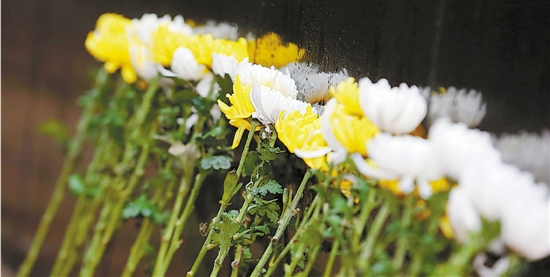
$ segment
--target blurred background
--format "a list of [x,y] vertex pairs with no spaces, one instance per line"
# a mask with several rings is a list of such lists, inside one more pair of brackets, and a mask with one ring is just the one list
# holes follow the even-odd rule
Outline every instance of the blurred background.
[[[308,0],[266,1],[210,1],[2,1],[1,17],[2,125],[1,254],[4,272],[18,267],[31,243],[41,215],[48,202],[63,161],[62,148],[51,139],[37,133],[36,126],[47,118],[57,118],[74,128],[81,111],[76,104],[77,98],[92,85],[88,72],[100,65],[84,49],[84,39],[102,13],[115,12],[130,18],[139,17],[144,13],[179,15],[203,23],[209,19],[238,23],[243,36],[249,31],[259,35],[269,31],[276,32],[307,49],[307,60],[320,65],[323,71],[336,71],[346,68],[351,76],[358,78],[366,76],[376,81],[384,76],[394,85],[404,82],[421,86],[470,88],[481,91],[488,107],[488,113],[479,128],[498,134],[503,132],[516,133],[522,130],[537,132],[550,126],[550,4],[544,1],[513,3],[502,1],[315,1]],[[33,272],[36,277],[49,274],[74,204],[69,198],[62,205]],[[136,227],[127,223],[126,229],[115,237],[115,243],[108,248],[97,276],[117,276],[126,258],[128,246],[133,242]],[[198,230],[190,228],[183,246],[171,267],[171,273],[181,275],[189,269],[185,254],[193,243],[201,245],[203,240],[197,240]],[[210,219],[195,217],[190,225]]]

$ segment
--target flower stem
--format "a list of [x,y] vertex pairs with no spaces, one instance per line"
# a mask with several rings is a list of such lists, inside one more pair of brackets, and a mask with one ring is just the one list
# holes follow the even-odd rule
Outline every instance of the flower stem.
[[[210,243],[210,239],[213,231],[211,227],[204,242],[190,271],[188,271],[186,276],[190,277],[194,276],[203,260],[205,255],[208,250],[213,249],[210,247],[208,247]],[[244,162],[248,154],[250,145],[253,137],[254,137],[254,131],[259,123],[253,122],[244,147],[236,174],[237,178],[236,177],[237,182],[241,175],[244,167]],[[218,221],[220,217],[226,209],[229,202],[221,201],[220,207],[216,216],[212,221],[211,225]]]
[[271,255],[272,254],[274,245],[278,243],[283,233],[286,229],[291,219],[294,215],[294,211],[296,208],[303,195],[307,182],[311,176],[311,172],[308,170],[305,174],[299,187],[294,197],[290,206],[284,212],[283,217],[278,221],[279,226],[275,234],[272,238],[267,248],[264,252],[262,256],[251,275],[253,277],[259,276],[265,264]]
[[321,204],[322,199],[321,199],[320,195],[316,195],[300,224],[296,231],[296,232],[289,242],[273,262],[269,262],[268,271],[264,275],[264,277],[268,277],[272,275],[278,265],[290,250],[292,244],[296,242],[304,233],[305,228],[307,222],[309,222],[315,210],[316,214],[317,213]]
[[363,262],[362,266],[365,270],[368,269],[369,263],[370,258],[373,252],[375,242],[389,214],[390,203],[385,201],[379,210],[374,220],[373,224],[369,230],[367,237],[364,244],[363,249],[360,255],[359,261]]
[[[25,277],[29,275],[37,258],[54,217],[64,197],[68,177],[72,173],[76,160],[80,153],[86,137],[86,131],[91,120],[96,104],[95,102],[85,109],[77,126],[77,132],[75,136],[70,142],[67,155],[64,161],[60,175],[57,180],[49,203],[42,217],[32,244],[26,256],[17,273],[17,277]],[[103,70],[99,70],[96,77],[96,82],[99,87],[103,89],[108,80],[108,74]]]
[[174,254],[176,250],[180,247],[181,243],[179,239],[189,217],[194,209],[195,205],[194,203],[198,196],[204,180],[207,176],[203,173],[199,173],[195,178],[195,182],[192,190],[190,194],[185,207],[182,212],[176,224],[176,228],[169,248],[163,265],[164,272],[166,272]]
[[[393,266],[396,271],[400,271],[407,251],[408,243],[408,239],[405,235],[400,235],[397,241],[397,246],[394,257],[392,263]],[[406,200],[405,207],[401,221],[401,227],[400,225],[401,230],[407,230],[410,223],[414,206],[414,196],[408,195]]]
[[339,249],[339,240],[335,240],[332,246],[332,248],[328,258],[323,277],[330,277],[332,274],[332,270],[335,259]]

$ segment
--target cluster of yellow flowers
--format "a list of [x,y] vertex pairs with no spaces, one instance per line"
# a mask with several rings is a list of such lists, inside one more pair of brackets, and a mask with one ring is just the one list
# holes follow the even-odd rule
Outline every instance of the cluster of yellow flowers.
[[107,13],[100,16],[96,25],[96,29],[88,34],[85,43],[86,48],[94,57],[103,62],[107,72],[112,73],[120,69],[122,76],[127,83],[135,83],[139,76],[146,81],[158,73],[158,65],[165,67],[172,65],[172,70],[180,64],[186,61],[189,65],[189,60],[177,55],[177,51],[184,51],[191,54],[192,59],[196,65],[203,66],[197,77],[199,77],[212,67],[212,53],[224,54],[235,57],[239,62],[249,57],[260,65],[278,67],[303,58],[304,50],[291,43],[285,45],[277,34],[269,33],[257,39],[247,40],[241,37],[236,40],[215,37],[211,34],[196,34],[192,28],[193,22],[186,23],[180,15],[172,19],[168,16],[159,18],[154,14],[146,14],[140,19],[130,19],[118,14]]

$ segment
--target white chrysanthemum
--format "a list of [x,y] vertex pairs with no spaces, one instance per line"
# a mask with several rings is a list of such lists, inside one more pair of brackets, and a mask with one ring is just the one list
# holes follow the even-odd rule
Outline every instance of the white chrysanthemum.
[[429,140],[433,142],[436,149],[441,158],[442,165],[446,174],[452,178],[457,179],[470,168],[478,166],[487,163],[500,162],[500,153],[493,147],[490,134],[479,130],[470,129],[463,123],[452,123],[449,118],[439,118],[431,127],[429,131]]
[[491,221],[500,219],[503,213],[504,207],[508,205],[522,191],[530,188],[534,182],[532,175],[520,171],[516,168],[499,162],[487,162],[470,168],[459,177],[458,181],[460,186],[467,190],[476,208],[481,216]]
[[[224,77],[225,75],[229,75],[234,82],[236,75],[239,68],[239,63],[236,58],[232,55],[230,56],[223,54],[216,53],[212,53],[212,72],[217,75]],[[245,64],[249,64],[248,59],[249,58],[245,58],[241,63]]]
[[367,151],[372,161],[376,164],[377,168],[370,167],[363,159],[360,155],[353,155],[353,158],[359,171],[363,174],[378,179],[399,179],[399,189],[405,193],[411,193],[415,187],[415,183],[419,190],[420,196],[424,198],[429,198],[432,194],[432,188],[428,182],[442,178],[444,175],[439,163],[439,158],[434,147],[430,141],[418,137],[408,136],[399,136],[395,137],[387,133],[382,133],[367,142]]
[[296,99],[297,92],[294,80],[287,74],[285,74],[277,70],[273,67],[269,68],[259,65],[240,62],[237,74],[238,74],[243,85],[252,85],[257,84],[261,86],[267,86],[282,93],[284,96]]
[[329,98],[329,90],[331,86],[336,86],[341,82],[347,80],[349,77],[346,68],[339,72],[332,73],[320,72],[318,66],[307,63],[291,63],[288,65],[280,69],[283,72],[288,72],[294,81],[295,81],[298,93],[297,99],[311,103],[315,103]]
[[550,130],[545,130],[539,135],[533,133],[521,132],[518,134],[504,134],[498,139],[494,138],[494,143],[497,149],[501,152],[503,161],[507,163],[512,164],[523,170],[531,172],[535,177],[537,182],[544,182],[548,185],[550,185]]
[[286,115],[297,110],[304,114],[306,108],[309,104],[283,95],[278,91],[266,86],[259,86],[255,83],[250,93],[251,102],[255,109],[255,111],[252,115],[252,117],[257,119],[264,125],[274,124],[279,118],[279,114],[284,110]]
[[514,200],[507,205],[501,219],[501,236],[506,245],[514,250],[518,253],[530,260],[537,260],[550,255],[550,200],[548,197],[548,190],[546,186],[540,185],[520,191],[516,196]]
[[489,221],[499,220],[501,224],[501,236],[504,243],[523,256],[531,260],[539,259],[550,254],[550,228],[550,200],[547,186],[542,184],[536,184],[533,175],[501,162],[487,162],[468,169],[459,180],[459,188],[464,191],[478,214]]
[[429,102],[430,103],[427,118],[430,125],[439,118],[444,117],[448,117],[455,122],[460,122],[465,123],[468,127],[473,128],[480,124],[486,113],[486,104],[482,102],[482,97],[481,93],[474,90],[466,91],[466,89],[457,90],[455,87],[448,88],[446,93],[443,93],[431,95]]
[[238,27],[236,24],[220,23],[216,24],[216,21],[208,20],[205,25],[201,25],[194,28],[194,32],[197,34],[211,34],[214,38],[221,39],[227,39],[235,41],[238,39]]
[[181,46],[174,52],[171,64],[171,71],[165,69],[159,65],[157,67],[161,74],[167,77],[178,77],[185,80],[199,80],[207,71],[205,66],[198,63],[193,54],[188,48]]
[[139,77],[147,81],[158,75],[158,65],[153,61],[151,52],[145,45],[140,42],[135,41],[135,42],[130,44],[130,51],[129,51],[132,64],[133,67]]
[[384,78],[373,84],[368,78],[362,78],[358,84],[360,91],[360,104],[363,111],[368,118],[383,131],[389,132],[395,134],[404,134],[412,132],[422,121],[426,115],[427,109],[427,104],[424,98],[420,95],[419,90],[416,86],[409,87],[403,83],[398,87],[391,88],[387,80]]
[[481,225],[482,223],[479,215],[467,191],[459,186],[454,188],[450,192],[446,210],[453,229],[454,237],[460,242],[464,243],[469,241],[469,232],[477,232],[481,230]]

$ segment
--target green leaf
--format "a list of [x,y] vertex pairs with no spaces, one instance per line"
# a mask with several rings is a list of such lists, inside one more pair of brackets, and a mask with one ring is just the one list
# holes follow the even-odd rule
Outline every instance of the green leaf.
[[273,223],[277,222],[277,221],[279,217],[279,213],[278,212],[280,208],[275,201],[277,200],[266,201],[261,199],[257,197],[254,198],[254,203],[249,206],[248,212],[252,215],[265,216]]
[[68,186],[72,194],[76,196],[81,195],[85,190],[85,185],[82,179],[79,175],[73,174],[68,177]]
[[205,170],[211,169],[212,168],[216,170],[223,169],[228,169],[231,167],[231,163],[232,159],[230,157],[223,155],[216,155],[218,156],[213,156],[205,158],[201,160],[201,168]]
[[271,147],[266,143],[264,142],[263,141],[258,150],[260,154],[260,157],[262,161],[271,161],[276,159],[277,158],[277,154],[286,152],[278,147]]
[[232,237],[239,231],[242,226],[241,224],[233,220],[225,213],[220,216],[220,220],[214,224],[213,229],[214,227],[214,231],[211,237],[213,243],[218,243],[220,248],[220,249],[227,248],[231,247],[234,243]]
[[38,133],[45,135],[52,138],[58,142],[62,144],[66,144],[70,137],[70,133],[69,129],[66,124],[57,119],[47,119],[38,125],[36,129]]
[[146,194],[142,194],[140,197],[135,200],[128,203],[126,207],[122,211],[124,219],[135,217],[140,215],[144,217],[151,217],[154,222],[160,221],[163,219],[163,215],[159,212],[157,206],[148,199]]
[[283,192],[282,186],[276,181],[274,180],[269,180],[267,183],[260,187],[256,189],[251,189],[251,193],[254,195],[258,194],[258,193],[262,195],[262,196],[266,196],[268,192],[272,194],[282,194]]
[[252,258],[253,257],[252,253],[248,247],[245,247],[243,251],[243,256],[245,260],[248,260]]
[[251,175],[256,167],[256,165],[260,163],[260,156],[258,152],[256,151],[250,151],[248,154],[244,163],[242,175],[247,176]]

